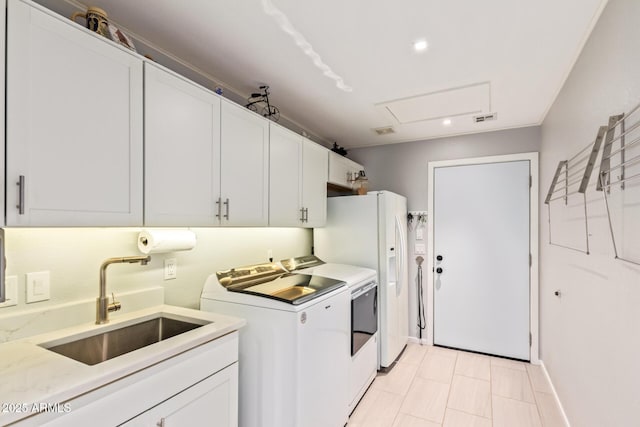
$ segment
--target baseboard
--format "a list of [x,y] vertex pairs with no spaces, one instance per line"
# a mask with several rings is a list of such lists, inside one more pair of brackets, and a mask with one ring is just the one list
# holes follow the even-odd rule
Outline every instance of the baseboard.
[[567,427],[571,427],[570,423],[566,414],[563,406],[560,400],[552,381],[549,375],[543,360],[539,360],[539,363],[550,386],[552,391],[552,393],[559,408],[564,421]]
[[422,345],[428,345],[428,340],[424,338],[422,339],[420,339],[416,337],[408,337],[408,342]]

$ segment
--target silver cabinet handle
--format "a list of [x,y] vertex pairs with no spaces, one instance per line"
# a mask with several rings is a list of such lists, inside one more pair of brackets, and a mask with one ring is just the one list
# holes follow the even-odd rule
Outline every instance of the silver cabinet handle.
[[224,203],[224,204],[226,207],[226,212],[224,216],[225,219],[229,220],[229,204],[230,206],[229,200],[227,197]]
[[221,198],[218,198],[216,202],[215,202],[217,206],[217,214],[214,216],[218,219],[222,218],[221,217],[221,207],[222,209],[221,202]]
[[304,208],[304,222],[308,222],[308,208]]
[[23,215],[25,211],[24,201],[25,191],[25,176],[20,174],[19,179],[19,180],[16,184],[18,185],[19,189],[18,188],[19,198],[18,205],[16,205],[16,209],[17,208],[20,215]]
[[161,418],[161,420],[156,423],[156,426],[159,427],[165,427],[165,418]]
[[305,208],[301,208],[300,210],[301,214],[300,220],[301,222],[305,222]]

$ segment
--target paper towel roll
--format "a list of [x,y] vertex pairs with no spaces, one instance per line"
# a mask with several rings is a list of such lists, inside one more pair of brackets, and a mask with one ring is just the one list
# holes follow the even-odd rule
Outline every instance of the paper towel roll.
[[139,233],[138,240],[138,247],[141,252],[145,254],[169,252],[189,250],[193,249],[196,244],[196,237],[195,233],[189,230],[144,230]]

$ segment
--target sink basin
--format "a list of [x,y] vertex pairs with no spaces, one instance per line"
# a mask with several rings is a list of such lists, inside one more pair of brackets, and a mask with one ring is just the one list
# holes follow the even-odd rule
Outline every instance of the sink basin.
[[197,328],[204,325],[174,319],[166,317],[159,317],[150,320],[112,330],[99,334],[53,346],[41,345],[47,349],[88,365],[94,365],[172,337]]

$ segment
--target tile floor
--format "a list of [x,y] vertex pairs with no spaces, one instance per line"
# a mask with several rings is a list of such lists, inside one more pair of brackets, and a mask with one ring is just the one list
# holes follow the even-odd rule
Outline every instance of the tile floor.
[[388,374],[379,374],[351,416],[347,427],[533,427],[565,427],[564,421],[541,367],[519,362],[471,353],[410,343],[396,366]]

